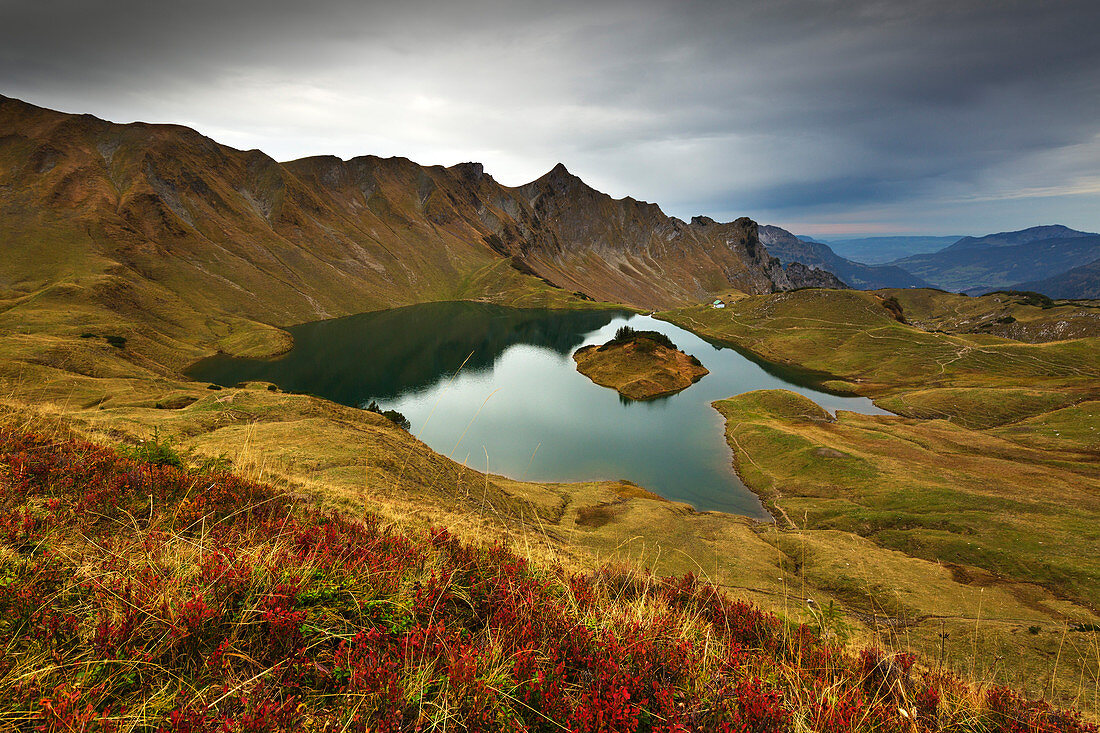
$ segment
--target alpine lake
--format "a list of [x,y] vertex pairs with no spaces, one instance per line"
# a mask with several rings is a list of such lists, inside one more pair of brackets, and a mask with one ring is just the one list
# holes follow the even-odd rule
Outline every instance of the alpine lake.
[[[268,381],[287,391],[309,393],[350,406],[364,407],[375,400],[381,408],[399,410],[411,423],[411,432],[434,450],[472,468],[524,480],[555,482],[627,479],[671,500],[687,502],[699,510],[718,510],[769,521],[770,515],[734,473],[732,452],[725,440],[723,420],[710,402],[753,390],[782,388],[801,393],[831,412],[839,409],[871,414],[887,414],[866,398],[835,395],[813,388],[813,381],[711,343],[683,329],[648,316],[609,310],[574,311],[512,308],[472,302],[445,302],[419,305],[299,325],[287,329],[295,339],[292,350],[273,359],[244,359],[218,355],[199,362],[188,371],[193,379],[229,386],[248,381]],[[675,395],[642,402],[621,398],[616,391],[595,384],[577,371],[571,354],[582,346],[607,342],[621,325],[664,333],[682,350],[697,357],[711,373]]]

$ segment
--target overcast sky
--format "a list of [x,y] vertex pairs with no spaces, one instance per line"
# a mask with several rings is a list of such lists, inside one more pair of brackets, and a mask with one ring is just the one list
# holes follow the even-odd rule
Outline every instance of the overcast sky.
[[823,238],[848,234],[977,234],[1054,223],[1100,232],[1100,3],[1094,0],[770,0],[607,2],[599,0],[353,2],[349,0],[0,0],[0,93],[63,111],[87,112],[115,121],[172,122],[189,125],[229,146],[261,149],[281,161],[313,154],[405,156],[429,165],[478,160],[501,182],[514,186],[539,176],[559,161],[601,191],[658,202],[667,213],[686,218],[700,213],[724,220],[743,215]]

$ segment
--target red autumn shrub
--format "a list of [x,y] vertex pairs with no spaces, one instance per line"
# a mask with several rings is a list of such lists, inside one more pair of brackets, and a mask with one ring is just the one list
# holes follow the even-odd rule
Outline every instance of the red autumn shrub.
[[0,711],[21,711],[24,729],[47,731],[148,730],[194,733],[312,730],[395,732],[420,730],[776,733],[798,727],[821,733],[959,731],[1025,733],[1092,733],[1081,717],[997,688],[982,696],[954,677],[923,671],[914,655],[865,650],[857,655],[824,643],[808,628],[781,620],[690,575],[666,579],[619,568],[583,575],[533,566],[501,545],[475,547],[442,528],[402,535],[370,515],[359,521],[298,506],[286,495],[235,476],[141,463],[95,445],[0,429],[0,634]]

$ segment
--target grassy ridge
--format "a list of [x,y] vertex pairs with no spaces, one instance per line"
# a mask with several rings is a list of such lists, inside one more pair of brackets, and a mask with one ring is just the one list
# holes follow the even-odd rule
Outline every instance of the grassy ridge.
[[[5,727],[48,731],[145,730],[183,731],[388,730],[758,731],[821,730],[1094,731],[1073,713],[1057,713],[998,688],[982,689],[915,666],[912,655],[850,654],[829,645],[810,627],[789,625],[744,603],[735,602],[691,576],[669,580],[612,571],[580,576],[533,566],[500,546],[472,547],[437,529],[419,536],[396,533],[369,515],[357,521],[307,508],[279,491],[226,474],[189,470],[120,457],[100,446],[0,430],[0,549],[0,623],[9,642],[0,654],[0,720]],[[170,451],[146,451],[143,457],[175,462]]]
[[[1093,707],[1100,705],[1095,625],[1100,572],[1096,562],[1099,431],[1100,345],[1094,335],[1096,316],[1089,304],[1034,304],[1025,296],[1002,294],[973,299],[928,289],[871,293],[807,291],[764,297],[731,298],[727,309],[693,308],[665,314],[669,319],[709,337],[808,372],[829,387],[874,398],[879,405],[909,418],[841,413],[836,420],[805,399],[783,392],[750,393],[717,403],[741,477],[768,502],[788,530],[767,536],[784,554],[786,568],[807,588],[839,598],[845,608],[867,620],[878,614],[896,624],[905,646],[950,659],[952,644],[964,643],[972,666],[977,656],[1019,685]],[[1075,670],[1074,679],[1058,681],[1058,660]],[[1015,341],[992,334],[1010,328]],[[1060,341],[1067,334],[1087,337]]]
[[786,512],[815,528],[841,530],[872,538],[880,544],[917,557],[984,569],[1001,577],[1046,585],[1064,596],[1100,608],[1100,565],[1093,549],[1100,545],[1096,519],[1100,517],[1100,471],[1094,463],[1077,463],[1065,452],[1027,448],[1007,440],[940,421],[927,422],[843,412],[834,421],[807,399],[786,391],[759,391],[715,403],[727,420],[728,437],[738,447],[742,472],[753,487],[760,487],[765,480],[779,487],[771,496]]
[[924,330],[991,335],[1032,343],[1098,336],[1100,332],[1100,312],[1095,301],[1054,301],[1039,294],[1013,291],[1002,291],[979,297],[971,297],[930,289],[894,289],[878,291],[883,295],[897,300],[908,322]]
[[961,426],[972,429],[982,429],[1005,425],[1036,415],[1053,411],[1079,402],[1083,398],[1079,393],[1051,390],[1038,390],[1025,387],[991,389],[950,387],[906,392],[875,400],[879,406],[896,414],[922,419],[949,419]]
[[[851,392],[877,397],[922,389],[964,387],[1014,390],[1024,385],[1031,389],[1095,396],[1100,379],[1100,349],[1096,338],[1029,344],[988,335],[930,332],[901,322],[884,305],[885,298],[873,292],[808,290],[765,296],[746,297],[732,302],[723,310],[701,307],[671,311],[662,317],[715,340],[731,342],[773,362],[804,369],[832,379],[831,386]],[[1002,399],[1011,400],[1020,393],[1005,391]]]

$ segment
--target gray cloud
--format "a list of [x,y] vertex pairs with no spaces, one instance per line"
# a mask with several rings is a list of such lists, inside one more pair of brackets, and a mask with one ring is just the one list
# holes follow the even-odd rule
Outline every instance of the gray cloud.
[[1100,43],[1100,11],[1092,0],[793,0],[599,2],[512,2],[481,0],[382,2],[257,0],[173,2],[82,0],[0,0],[0,91],[47,106],[125,121],[136,119],[185,123],[230,145],[261,148],[281,160],[315,153],[405,155],[426,164],[481,159],[500,180],[515,185],[535,177],[559,160],[594,185],[612,193],[656,201],[673,215],[751,216],[811,233],[872,231],[974,233],[1052,222],[1100,230]]

